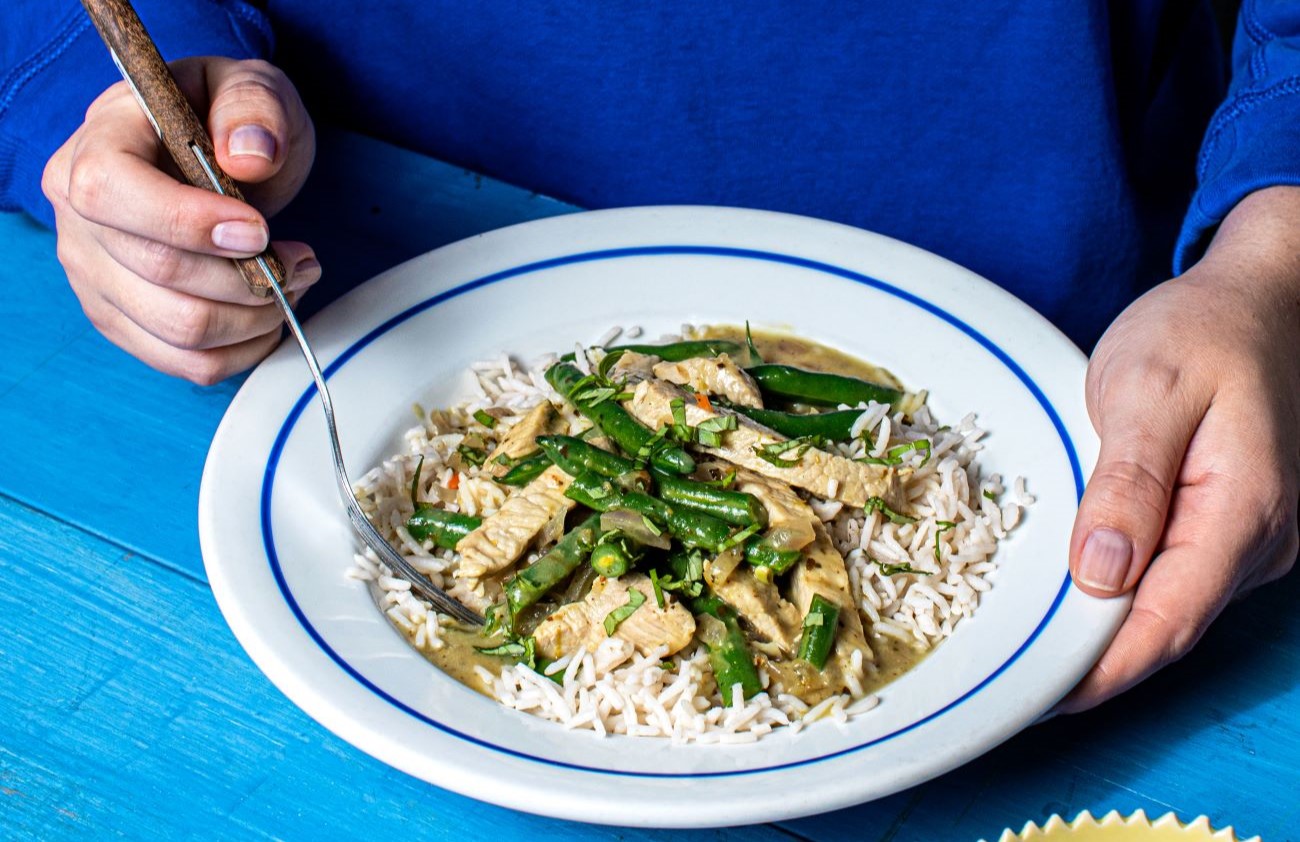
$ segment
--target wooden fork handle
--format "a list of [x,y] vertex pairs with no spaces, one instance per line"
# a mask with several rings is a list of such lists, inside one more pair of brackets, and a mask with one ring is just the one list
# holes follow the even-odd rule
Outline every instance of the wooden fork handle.
[[[112,57],[175,163],[189,184],[244,201],[243,195],[236,183],[218,166],[212,142],[202,122],[183,94],[129,0],[81,0]],[[260,297],[270,296],[269,284],[273,282],[283,286],[286,270],[270,246],[259,256],[232,259],[251,291]]]

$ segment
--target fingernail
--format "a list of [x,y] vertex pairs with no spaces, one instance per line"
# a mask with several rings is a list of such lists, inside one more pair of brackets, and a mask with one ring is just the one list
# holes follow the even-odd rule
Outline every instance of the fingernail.
[[1131,565],[1133,550],[1131,541],[1123,534],[1110,528],[1098,528],[1089,535],[1082,550],[1077,576],[1080,582],[1096,589],[1116,594],[1122,589]]
[[315,257],[306,257],[294,265],[290,281],[285,289],[296,291],[305,289],[315,283],[320,278],[320,264]]
[[228,141],[229,153],[231,157],[244,156],[257,156],[269,161],[273,161],[277,150],[277,144],[273,135],[261,126],[253,125],[244,125],[233,130]]
[[219,248],[231,251],[255,254],[264,250],[268,242],[268,233],[262,225],[252,222],[237,221],[220,223],[213,227],[211,236],[212,242]]

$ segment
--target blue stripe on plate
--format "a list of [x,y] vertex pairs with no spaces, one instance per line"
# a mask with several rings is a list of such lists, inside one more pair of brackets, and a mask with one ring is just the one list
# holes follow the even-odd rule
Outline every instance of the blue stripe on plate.
[[[694,245],[663,245],[602,250],[573,254],[518,266],[473,280],[429,298],[388,319],[345,350],[324,372],[328,379],[376,339],[416,315],[453,298],[500,281],[568,265],[623,258],[662,255],[704,255],[763,261],[800,267],[865,285],[899,298],[939,318],[971,337],[1011,370],[1037,400],[1058,433],[1070,463],[1077,495],[1081,499],[1084,486],[1080,462],[1063,422],[1040,388],[1006,352],[965,322],[931,302],[886,283],[848,269],[805,258],[760,250]],[[620,771],[568,763],[524,753],[465,734],[405,705],[371,682],[329,646],[302,611],[285,581],[275,546],[270,508],[276,469],[289,434],[315,393],[311,386],[298,399],[280,429],[266,464],[261,499],[261,524],[264,545],[273,574],[285,600],[306,632],[339,667],[369,690],[403,712],[450,735],[488,749],[537,763],[589,772],[632,777],[661,778],[725,777],[770,772],[819,762],[862,750],[905,734],[954,709],[994,681],[1032,645],[1058,609],[1071,585],[1068,573],[1047,612],[1031,634],[999,668],[949,704],[897,730],[867,742],[818,757],[754,769],[687,774]]]

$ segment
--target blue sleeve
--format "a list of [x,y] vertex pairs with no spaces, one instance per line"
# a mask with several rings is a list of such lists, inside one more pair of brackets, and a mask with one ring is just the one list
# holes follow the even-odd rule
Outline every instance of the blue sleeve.
[[1241,8],[1233,49],[1233,75],[1228,97],[1215,113],[1206,132],[1198,162],[1198,187],[1184,222],[1175,251],[1174,270],[1179,275],[1201,257],[1215,228],[1240,200],[1253,191],[1276,185],[1300,185],[1300,4],[1294,0],[1245,0]]
[[[46,161],[82,122],[86,108],[105,89],[120,78],[91,22],[78,0],[6,0],[0,4],[0,210],[24,210],[49,226],[53,224],[53,211],[40,190],[40,180]],[[198,55],[220,55],[236,58],[268,58],[272,47],[270,28],[264,15],[243,0],[135,0],[134,6],[166,60]]]

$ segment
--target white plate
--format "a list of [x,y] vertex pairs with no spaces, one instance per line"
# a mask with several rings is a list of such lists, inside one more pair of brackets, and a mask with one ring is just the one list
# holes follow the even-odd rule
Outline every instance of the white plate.
[[210,583],[229,624],[254,661],[287,696],[334,733],[382,761],[449,790],[518,809],[583,821],[650,826],[713,826],[777,820],[839,808],[895,792],[971,760],[1033,722],[1085,674],[1127,611],[1125,602],[1093,600],[1068,584],[1067,543],[1077,502],[1098,448],[1083,403],[1084,356],[1047,322],[1001,289],[947,261],[882,236],[807,218],[735,209],[668,207],[605,211],[541,220],[471,238],[414,259],[359,287],[317,315],[306,328],[332,384],[347,463],[355,478],[399,446],[401,432],[414,423],[410,405],[445,406],[460,396],[467,364],[508,351],[522,360],[596,339],[612,324],[641,324],[651,338],[692,321],[781,326],[883,365],[913,388],[928,388],[937,418],[954,423],[971,410],[988,431],[985,469],[1027,478],[1038,501],[997,557],[1002,564],[977,613],[921,665],[882,691],[880,707],[843,725],[822,723],[797,734],[775,732],[752,745],[720,747],[575,732],[501,707],[441,674],[406,644],[377,611],[365,584],[344,577],[355,544],[335,493],[321,414],[297,348],[284,345],[255,371],[235,398],[216,435],[205,468],[200,498],[200,538]]

